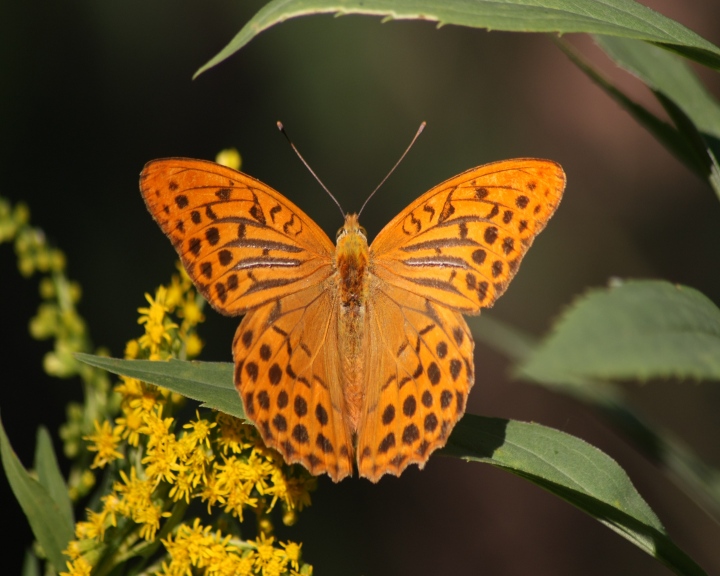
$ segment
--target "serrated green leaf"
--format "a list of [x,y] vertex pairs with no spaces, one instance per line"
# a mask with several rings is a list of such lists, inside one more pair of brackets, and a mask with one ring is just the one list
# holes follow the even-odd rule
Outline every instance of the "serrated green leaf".
[[493,30],[531,32],[553,32],[561,34],[576,32],[621,36],[655,43],[720,70],[720,49],[680,24],[632,0],[273,0],[264,6],[240,31],[225,48],[197,71],[195,77],[229,57],[263,31],[288,19],[317,14],[331,14],[340,15],[357,14],[383,17],[383,21],[413,19]]
[[473,461],[488,463],[524,478],[562,498],[609,527],[628,540],[678,573],[688,575],[701,575],[706,573],[669,538],[658,518],[638,493],[624,470],[610,457],[579,438],[538,424],[467,415],[456,425],[446,447],[440,453]]
[[167,362],[143,360],[125,360],[78,353],[74,356],[79,360],[90,365],[107,370],[112,373],[126,376],[161,386],[187,397],[200,401],[203,406],[221,411],[239,418],[245,419],[245,412],[233,382],[233,365],[229,363],[207,362],[191,362],[172,360]]
[[631,281],[608,289],[594,290],[578,300],[556,324],[551,333],[519,368],[519,373],[534,380],[547,381],[569,381],[580,378],[621,379],[641,379],[671,377],[720,380],[720,310],[710,300],[694,289],[659,281]]
[[50,435],[46,428],[41,426],[38,430],[34,462],[34,468],[38,475],[38,481],[47,491],[50,496],[57,505],[60,512],[70,525],[74,525],[75,521],[71,502],[65,481],[61,473]]
[[46,489],[36,480],[29,475],[12,449],[0,419],[0,452],[5,473],[14,495],[20,504],[27,518],[35,537],[42,547],[50,561],[58,571],[63,570],[68,559],[62,553],[74,535],[74,526],[67,519]]

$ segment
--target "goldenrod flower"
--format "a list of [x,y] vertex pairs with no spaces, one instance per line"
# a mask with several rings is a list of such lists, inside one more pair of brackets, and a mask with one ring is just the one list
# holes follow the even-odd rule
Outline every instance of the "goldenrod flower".
[[126,402],[121,408],[123,416],[120,416],[115,419],[116,424],[115,429],[130,446],[137,447],[140,440],[140,431],[144,425],[143,412],[137,408],[134,408]]
[[217,426],[217,423],[211,423],[206,420],[201,418],[198,412],[196,410],[196,420],[190,422],[184,425],[183,428],[191,430],[191,433],[187,434],[185,438],[194,442],[192,443],[203,444],[208,448],[210,448],[210,431]]
[[60,576],[90,576],[92,569],[92,565],[82,556],[70,562],[67,562],[68,572],[60,572]]
[[196,333],[191,333],[186,337],[185,344],[185,350],[187,358],[193,358],[198,356],[202,350],[204,343]]
[[117,431],[113,429],[108,421],[104,421],[101,425],[95,420],[95,434],[83,437],[83,438],[91,442],[87,448],[93,452],[97,452],[91,466],[93,468],[102,467],[111,462],[124,456],[116,449],[121,440],[121,436]]
[[216,416],[216,421],[219,428],[219,433],[217,441],[223,454],[232,453],[238,453],[251,448],[257,443],[257,433],[252,432],[253,428],[245,424],[240,420],[226,414],[218,412]]
[[166,303],[167,293],[167,289],[161,286],[157,291],[155,298],[146,293],[145,296],[150,305],[148,308],[139,308],[138,311],[141,315],[137,323],[145,325],[145,334],[138,339],[140,346],[149,350],[149,359],[163,359],[160,354],[162,345],[168,348],[173,339],[170,330],[179,328],[167,315],[170,310]]
[[153,481],[158,484],[161,480],[172,484],[175,479],[177,466],[175,445],[176,441],[174,436],[170,435],[162,439],[153,443],[152,445],[148,444],[147,454],[142,460],[148,480]]
[[98,513],[88,509],[88,520],[84,522],[77,522],[75,529],[75,534],[77,538],[81,540],[85,539],[89,540],[90,539],[99,541],[103,540],[106,527],[109,525],[107,512],[104,510]]
[[301,545],[293,542],[287,542],[285,543],[280,543],[283,548],[283,554],[285,559],[295,571],[300,571],[299,562],[301,554]]
[[217,163],[231,168],[239,171],[242,161],[241,156],[237,149],[233,147],[233,148],[224,149],[219,152],[216,156],[216,161]]

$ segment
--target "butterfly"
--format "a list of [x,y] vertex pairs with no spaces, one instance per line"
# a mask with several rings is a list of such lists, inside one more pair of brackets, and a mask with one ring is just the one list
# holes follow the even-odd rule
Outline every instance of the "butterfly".
[[287,463],[300,463],[313,474],[326,473],[336,482],[356,472],[375,483],[386,473],[398,475],[411,463],[423,467],[433,451],[444,446],[454,425],[462,417],[474,378],[473,339],[462,314],[476,315],[503,294],[534,239],[555,212],[565,187],[565,174],[557,162],[535,159],[514,159],[476,167],[447,180],[416,199],[385,226],[370,245],[356,214],[347,214],[334,246],[322,229],[296,205],[269,186],[241,172],[204,160],[170,158],[150,161],[141,172],[140,188],[148,209],[172,243],[198,290],[216,310],[225,315],[244,315],[233,340],[234,380],[248,419],[256,425],[266,445],[279,451]]

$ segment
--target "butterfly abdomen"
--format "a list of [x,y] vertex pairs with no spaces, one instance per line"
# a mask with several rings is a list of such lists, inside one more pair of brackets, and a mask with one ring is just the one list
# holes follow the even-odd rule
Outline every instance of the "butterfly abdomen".
[[363,352],[366,348],[366,341],[368,334],[366,326],[366,308],[368,300],[368,273],[369,251],[364,229],[359,226],[357,216],[351,214],[346,217],[345,225],[338,234],[335,260],[338,282],[339,308],[338,315],[339,353],[342,369],[343,394],[350,428],[353,432],[357,431],[364,394],[363,386],[365,371],[367,367],[363,365]]

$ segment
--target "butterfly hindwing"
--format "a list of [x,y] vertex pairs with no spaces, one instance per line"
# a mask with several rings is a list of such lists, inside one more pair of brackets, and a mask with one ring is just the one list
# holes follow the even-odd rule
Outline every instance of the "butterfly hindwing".
[[474,381],[473,366],[473,340],[461,313],[439,305],[420,295],[374,279],[368,311],[371,340],[367,352],[365,364],[369,367],[357,443],[357,462],[360,475],[376,481],[385,473],[399,475],[409,464],[416,463],[422,468],[432,452],[445,444],[451,430],[464,411],[468,394]]
[[565,174],[558,164],[547,160],[521,159],[491,163],[465,172],[435,187],[412,203],[388,224],[377,236],[370,248],[374,274],[392,284],[412,292],[420,293],[441,304],[470,315],[490,305],[504,292],[537,234],[543,229],[559,204],[565,184]]
[[337,344],[337,309],[332,292],[321,284],[316,284],[301,291],[269,303],[245,315],[237,331],[233,345],[235,367],[235,384],[243,400],[247,416],[256,424],[266,445],[279,451],[288,463],[299,462],[314,474],[327,473],[336,482],[353,473],[351,435],[345,419],[344,402],[340,379],[340,361]]
[[225,314],[236,315],[295,291],[309,283],[322,282],[331,272],[331,259],[334,248],[326,234],[294,204],[268,186],[242,173],[208,161],[177,158],[150,161],[141,173],[140,187],[148,209],[175,247],[186,269],[203,295],[216,309]]

